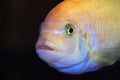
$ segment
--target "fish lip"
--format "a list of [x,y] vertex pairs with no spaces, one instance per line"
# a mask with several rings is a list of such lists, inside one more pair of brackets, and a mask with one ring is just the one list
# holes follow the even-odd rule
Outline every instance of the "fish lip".
[[49,46],[42,44],[40,45],[38,45],[38,49],[45,50],[55,50],[55,49]]
[[36,49],[38,49],[46,51],[54,51],[58,52],[59,50],[58,49],[53,42],[49,41],[41,41],[36,44]]

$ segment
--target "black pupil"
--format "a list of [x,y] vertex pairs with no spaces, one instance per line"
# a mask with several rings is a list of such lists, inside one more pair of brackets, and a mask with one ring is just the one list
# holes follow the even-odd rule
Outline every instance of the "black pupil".
[[71,29],[70,27],[69,32],[72,33],[73,31],[72,27]]

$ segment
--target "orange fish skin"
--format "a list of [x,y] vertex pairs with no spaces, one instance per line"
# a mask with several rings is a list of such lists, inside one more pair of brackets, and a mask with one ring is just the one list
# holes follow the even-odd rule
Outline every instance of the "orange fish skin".
[[[58,51],[57,56],[53,54],[49,54],[47,53],[46,55],[40,54],[43,53],[39,51],[37,52],[40,58],[47,62],[49,65],[59,70],[59,71],[71,74],[78,74],[87,72],[95,70],[103,66],[111,65],[111,64],[115,63],[118,58],[120,58],[120,12],[120,0],[65,0],[59,4],[49,12],[50,13],[46,16],[45,20],[41,26],[41,30],[40,35],[36,44],[36,49],[40,49],[39,48],[40,43],[47,41],[44,44],[47,50],[48,49],[49,49]],[[75,27],[75,34],[71,37],[69,38],[64,31],[64,28],[67,23],[72,23]],[[87,63],[85,59],[87,55],[88,56],[87,60]],[[49,42],[53,43],[55,45],[51,45]],[[59,63],[64,65],[59,65],[55,63]],[[40,48],[41,49],[43,49],[43,47]],[[47,47],[46,46],[49,46],[49,48]],[[66,68],[69,67],[71,67],[70,68]],[[69,66],[74,66],[72,67]]]

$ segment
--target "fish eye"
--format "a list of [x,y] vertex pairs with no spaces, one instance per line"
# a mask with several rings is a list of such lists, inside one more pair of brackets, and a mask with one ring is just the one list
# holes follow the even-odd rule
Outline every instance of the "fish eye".
[[68,36],[72,36],[74,33],[74,29],[75,29],[74,25],[73,25],[69,23],[65,25],[65,31]]

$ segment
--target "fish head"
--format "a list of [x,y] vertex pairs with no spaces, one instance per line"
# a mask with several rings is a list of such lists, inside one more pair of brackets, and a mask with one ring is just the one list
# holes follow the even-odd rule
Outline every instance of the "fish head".
[[[52,67],[53,67],[62,72],[66,72],[68,71],[61,71],[64,69],[70,68],[82,62],[84,58],[83,55],[81,55],[79,47],[79,42],[80,34],[81,30],[79,28],[81,24],[80,22],[78,10],[80,9],[74,3],[69,1],[70,0],[65,0],[67,1],[64,1],[58,5],[51,11],[50,12],[47,16],[45,20],[41,25],[40,34],[37,41],[36,46],[36,52],[40,58],[46,62]],[[69,73],[69,71],[67,72]],[[77,72],[77,69],[76,70]]]

